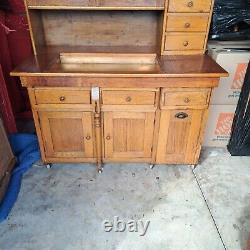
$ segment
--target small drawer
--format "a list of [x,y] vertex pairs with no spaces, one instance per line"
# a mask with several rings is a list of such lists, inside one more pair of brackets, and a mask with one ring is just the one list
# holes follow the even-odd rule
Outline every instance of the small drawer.
[[193,13],[198,12],[196,13],[201,13],[210,12],[212,1],[213,0],[170,0],[169,3],[169,7],[168,12],[173,13],[189,13],[189,12]]
[[153,105],[155,104],[156,91],[146,91],[126,90],[103,90],[102,93],[102,101],[104,105]]
[[180,90],[164,90],[162,95],[162,105],[165,106],[191,106],[195,105],[200,106],[206,105],[208,104],[208,100],[209,90],[203,89],[205,90],[190,90],[186,91]]
[[179,51],[194,50],[203,50],[204,46],[205,38],[206,37],[205,34],[185,33],[168,33],[166,34],[165,45],[165,50]]
[[68,90],[62,89],[58,88],[60,89],[36,89],[35,91],[35,95],[37,104],[90,104],[90,91],[88,90]]
[[208,24],[208,18],[209,18],[207,14],[201,14],[200,16],[182,15],[172,15],[170,14],[167,18],[167,24],[166,31],[169,32],[206,32]]

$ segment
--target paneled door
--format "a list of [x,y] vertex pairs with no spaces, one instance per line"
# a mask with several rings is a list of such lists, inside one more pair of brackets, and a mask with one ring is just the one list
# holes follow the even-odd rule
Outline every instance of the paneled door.
[[72,158],[94,158],[94,145],[92,116],[92,112],[86,112],[72,111],[72,110],[68,112],[50,111],[40,111],[38,112],[42,135],[44,143],[45,152],[46,158],[68,158],[68,162]]
[[104,112],[104,150],[105,158],[117,160],[130,159],[131,161],[144,158],[147,159],[151,158],[152,154],[152,147],[153,139],[154,125],[155,113],[149,112],[117,112]]
[[203,128],[204,124],[203,119],[206,110],[199,109],[201,110],[162,110],[161,114],[157,152],[156,162],[164,164],[196,164],[197,159],[197,152],[200,151],[200,138]]

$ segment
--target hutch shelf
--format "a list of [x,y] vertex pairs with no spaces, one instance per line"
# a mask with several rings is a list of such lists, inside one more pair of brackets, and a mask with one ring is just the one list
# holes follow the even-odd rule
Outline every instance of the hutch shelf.
[[27,87],[31,103],[43,161],[47,164],[57,162],[90,162],[97,163],[97,168],[101,172],[103,162],[147,162],[151,164],[197,164],[199,157],[204,130],[207,118],[211,92],[218,84],[220,77],[226,77],[227,73],[208,56],[204,55],[205,51],[213,6],[213,0],[57,0],[26,0],[26,8],[34,54],[13,71],[11,75],[20,77],[23,86]]

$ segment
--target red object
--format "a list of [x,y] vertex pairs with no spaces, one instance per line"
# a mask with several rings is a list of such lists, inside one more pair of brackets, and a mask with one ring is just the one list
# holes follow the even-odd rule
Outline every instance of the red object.
[[0,64],[2,64],[3,75],[6,83],[9,98],[15,118],[32,118],[32,115],[27,93],[26,89],[22,88],[19,79],[15,77],[10,77],[11,70],[23,61],[32,54],[32,48],[29,33],[27,21],[25,14],[7,13],[0,11]]
[[16,124],[15,122],[15,118],[12,109],[8,93],[5,80],[4,79],[1,64],[0,67],[0,112],[3,118],[3,121],[8,133],[13,133],[17,132]]
[[17,13],[24,13],[25,11],[25,5],[23,0],[8,0],[9,4],[10,7],[12,12]]

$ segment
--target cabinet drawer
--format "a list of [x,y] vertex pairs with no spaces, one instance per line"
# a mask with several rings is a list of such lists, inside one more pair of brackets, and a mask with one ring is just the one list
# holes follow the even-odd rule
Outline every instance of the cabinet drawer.
[[205,34],[199,34],[191,33],[193,34],[187,33],[167,33],[165,41],[165,50],[177,50],[181,51],[192,50],[203,50],[204,46],[205,38]]
[[162,95],[162,102],[163,106],[191,106],[195,105],[199,106],[206,105],[208,104],[209,90],[203,89],[205,90],[192,90],[184,91],[180,89],[181,90],[164,90]]
[[90,104],[90,91],[88,90],[75,90],[55,89],[36,89],[35,91],[35,95],[37,104]]
[[102,100],[103,104],[114,105],[153,105],[155,104],[155,100],[156,92],[154,91],[146,91],[126,90],[103,90],[102,93]]
[[185,13],[192,12],[198,12],[202,13],[205,12],[209,12],[211,8],[212,0],[170,0],[169,3],[169,12],[187,12]]
[[190,32],[190,31],[194,32],[198,32],[198,31],[202,32],[206,32],[208,24],[208,16],[209,15],[205,14],[198,16],[184,15],[178,16],[173,14],[173,15],[170,14],[167,19],[167,24],[166,31],[185,32]]

